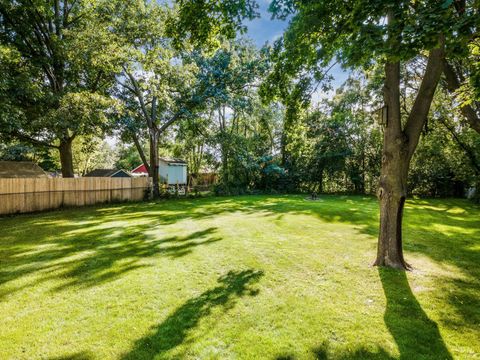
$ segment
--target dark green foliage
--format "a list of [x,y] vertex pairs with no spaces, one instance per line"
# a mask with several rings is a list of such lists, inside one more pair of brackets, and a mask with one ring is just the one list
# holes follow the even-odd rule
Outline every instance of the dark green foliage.
[[118,155],[117,153],[118,158],[114,166],[119,169],[132,170],[143,163],[140,157],[136,148],[132,145],[121,145],[117,147]]
[[60,169],[59,165],[58,160],[52,153],[50,149],[40,148],[36,148],[28,144],[21,143],[17,143],[7,144],[0,144],[0,160],[13,161],[28,161],[37,163],[43,170],[48,171],[57,171]]
[[223,36],[232,39],[236,37],[237,32],[244,32],[246,29],[242,22],[245,18],[252,19],[258,16],[257,10],[258,6],[255,0],[230,0],[226,1],[208,0],[198,0],[194,1],[186,0],[177,0],[176,3],[178,7],[178,17],[169,19],[169,24],[168,29],[171,36],[175,38],[175,42],[179,47],[183,47],[187,38],[197,45],[201,45],[209,47],[215,47],[219,45],[218,37]]
[[[461,13],[457,12],[452,1],[421,0],[414,3],[407,1],[380,0],[344,1],[340,2],[332,0],[312,1],[276,0],[271,3],[270,8],[275,17],[282,18],[291,17],[290,25],[282,37],[276,43],[273,50],[272,57],[275,67],[264,86],[263,94],[270,98],[278,97],[291,100],[293,94],[297,91],[308,96],[320,81],[328,80],[328,71],[332,62],[337,61],[347,67],[370,67],[378,63],[384,63],[386,59],[403,61],[411,59],[424,50],[433,48],[437,43],[440,31],[445,35],[449,55],[464,56],[469,52],[466,46],[470,30],[479,24],[478,14],[475,14],[475,0]],[[387,25],[385,18],[388,12],[400,21]],[[396,34],[387,41],[387,34]],[[294,96],[299,100],[302,95]]]

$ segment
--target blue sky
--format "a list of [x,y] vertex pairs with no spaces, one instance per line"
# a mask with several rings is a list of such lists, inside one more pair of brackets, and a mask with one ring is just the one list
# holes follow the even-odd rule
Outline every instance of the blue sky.
[[[267,42],[272,43],[279,37],[280,37],[288,25],[288,21],[271,20],[271,15],[268,11],[270,0],[257,0],[259,7],[260,18],[255,19],[252,21],[245,21],[245,25],[247,26],[248,30],[246,35],[253,40],[258,47],[262,47]],[[335,66],[330,73],[334,78],[333,85],[334,89],[340,86],[348,77],[348,71],[343,70],[340,66]]]
[[287,21],[273,20],[271,19],[271,15],[268,11],[268,8],[270,1],[266,0],[258,0],[260,17],[255,19],[252,21],[245,21],[245,25],[248,27],[248,31],[247,35],[254,40],[255,44],[259,47],[263,46],[267,42],[271,43],[279,37],[280,37],[287,26],[288,22]]

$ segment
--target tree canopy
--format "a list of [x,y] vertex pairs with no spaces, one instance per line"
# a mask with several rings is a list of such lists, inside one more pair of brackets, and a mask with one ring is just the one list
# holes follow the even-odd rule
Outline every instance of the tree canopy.
[[9,138],[15,138],[37,145],[58,148],[61,154],[63,176],[73,176],[71,145],[76,136],[83,135],[99,134],[110,128],[109,115],[115,111],[115,101],[107,94],[120,63],[116,44],[108,27],[108,16],[105,10],[106,2],[100,1],[41,1],[21,2],[0,1],[0,63],[3,69],[0,84],[2,94],[0,102],[0,133]]

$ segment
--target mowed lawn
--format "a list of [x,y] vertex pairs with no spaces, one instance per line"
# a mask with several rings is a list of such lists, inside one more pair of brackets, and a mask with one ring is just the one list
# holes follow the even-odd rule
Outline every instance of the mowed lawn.
[[375,258],[378,211],[376,199],[367,197],[321,196],[321,201],[311,202],[300,196],[246,196],[231,198],[213,198],[116,205],[59,211],[0,219],[0,359],[453,359],[480,359],[480,208],[462,200],[411,200],[407,202],[405,218],[405,257],[415,271],[404,273],[369,266]]

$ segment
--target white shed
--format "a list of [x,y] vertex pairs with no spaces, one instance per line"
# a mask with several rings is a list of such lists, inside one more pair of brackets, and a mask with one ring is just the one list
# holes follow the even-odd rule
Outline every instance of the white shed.
[[187,164],[184,160],[173,158],[159,158],[159,171],[160,179],[162,183],[185,185],[187,184]]

